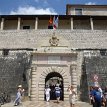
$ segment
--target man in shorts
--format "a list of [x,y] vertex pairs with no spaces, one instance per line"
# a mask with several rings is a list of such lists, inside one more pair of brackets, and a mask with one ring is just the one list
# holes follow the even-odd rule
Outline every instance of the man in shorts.
[[61,87],[60,89],[59,84],[56,84],[55,91],[57,102],[58,103],[59,103],[61,91]]

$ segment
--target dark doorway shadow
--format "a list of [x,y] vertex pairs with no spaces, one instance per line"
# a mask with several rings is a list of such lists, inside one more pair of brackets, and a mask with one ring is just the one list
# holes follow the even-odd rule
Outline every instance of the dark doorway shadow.
[[[63,102],[64,98],[64,91],[63,86],[64,88],[63,83],[63,79],[61,75],[59,73],[55,72],[52,72],[48,74],[45,79],[45,87],[47,84],[50,88],[51,89],[50,94],[50,100],[56,100],[55,91],[55,85],[58,84],[59,84],[59,86],[61,89],[61,93],[60,100],[62,100]],[[46,99],[45,97],[44,99]]]

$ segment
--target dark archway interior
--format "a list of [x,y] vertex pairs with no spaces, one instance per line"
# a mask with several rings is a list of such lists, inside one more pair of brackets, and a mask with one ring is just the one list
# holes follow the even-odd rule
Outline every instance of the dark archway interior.
[[57,84],[61,84],[59,85],[61,89],[61,93],[60,100],[64,100],[64,96],[63,98],[64,94],[63,86],[64,88],[63,83],[63,79],[61,75],[59,73],[55,72],[53,72],[49,73],[46,77],[45,82],[45,86],[48,85],[49,86],[51,90],[50,95],[50,100],[56,100],[55,91],[55,85]]

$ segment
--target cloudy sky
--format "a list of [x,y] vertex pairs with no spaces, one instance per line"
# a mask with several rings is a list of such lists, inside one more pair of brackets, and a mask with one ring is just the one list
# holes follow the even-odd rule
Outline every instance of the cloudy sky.
[[101,4],[106,5],[107,5],[107,0],[0,0],[0,14],[4,15],[5,14],[55,14],[64,15],[66,12],[66,4],[87,4],[89,5],[94,4],[103,5]]

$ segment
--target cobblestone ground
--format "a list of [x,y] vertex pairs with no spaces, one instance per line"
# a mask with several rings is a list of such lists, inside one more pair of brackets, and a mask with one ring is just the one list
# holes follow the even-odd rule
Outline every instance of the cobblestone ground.
[[[18,106],[14,106],[13,102],[2,105],[0,106],[3,107],[69,107],[69,102],[63,101],[62,101],[59,103],[58,104],[54,101],[47,102],[43,101],[38,102],[38,101],[33,102],[35,101],[24,101],[26,102],[21,102],[23,103]],[[77,107],[91,107],[93,106],[89,104],[84,102],[76,102],[78,103],[74,106]]]

